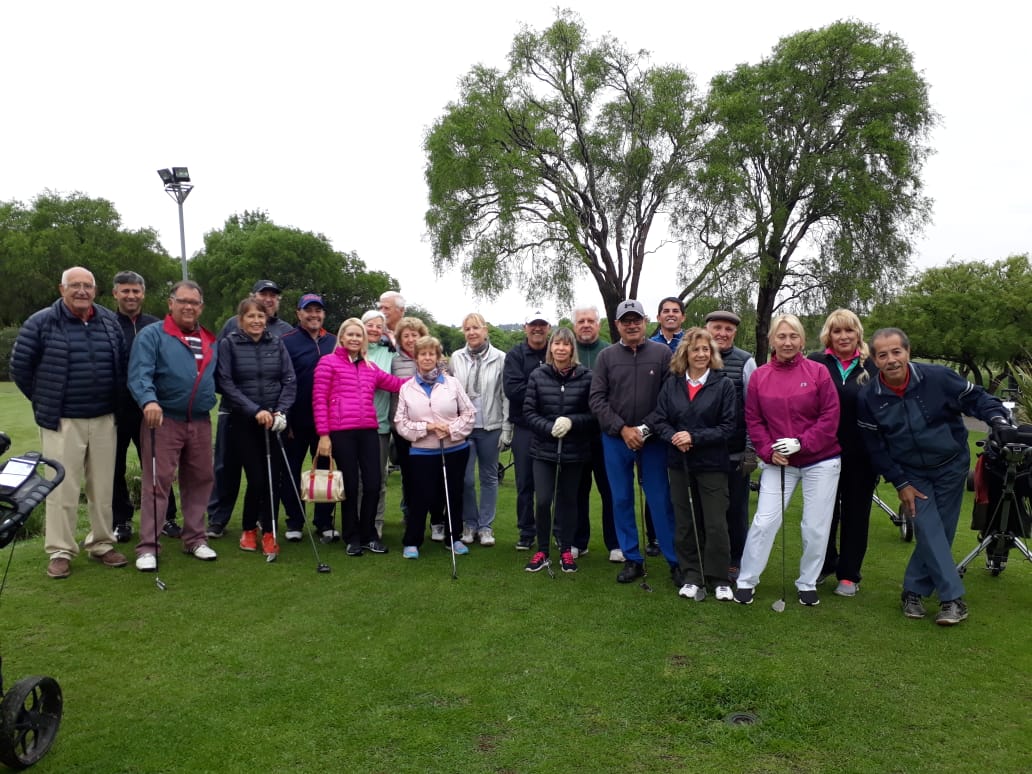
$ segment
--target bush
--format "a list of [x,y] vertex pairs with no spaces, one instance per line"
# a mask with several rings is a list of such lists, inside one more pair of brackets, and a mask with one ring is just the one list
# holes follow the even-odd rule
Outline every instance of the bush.
[[11,353],[19,328],[17,327],[7,327],[5,328],[0,328],[0,381],[10,381],[9,366]]

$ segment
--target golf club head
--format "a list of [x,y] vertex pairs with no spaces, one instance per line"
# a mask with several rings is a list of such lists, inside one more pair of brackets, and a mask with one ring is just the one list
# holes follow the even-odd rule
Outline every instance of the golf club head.
[[268,563],[272,563],[276,561],[278,556],[279,555],[275,553],[271,553],[266,556],[266,562]]
[[653,589],[650,584],[646,581],[642,580],[639,586],[642,589],[647,592],[653,592]]
[[157,588],[162,591],[168,590],[166,584],[160,578],[156,576],[155,579],[155,584]]
[[784,612],[786,605],[784,599],[779,599],[772,603],[771,608],[774,611],[780,613]]
[[332,572],[330,566],[324,563],[319,563],[317,566],[317,573],[323,573],[323,574]]

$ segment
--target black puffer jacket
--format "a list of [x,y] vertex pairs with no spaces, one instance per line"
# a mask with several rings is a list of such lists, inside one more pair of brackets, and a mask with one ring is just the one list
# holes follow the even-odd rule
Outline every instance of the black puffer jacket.
[[530,376],[522,409],[523,420],[534,433],[531,443],[531,457],[555,463],[557,458],[558,440],[550,434],[555,420],[562,415],[568,418],[573,422],[570,430],[563,439],[561,462],[585,461],[591,457],[591,442],[599,432],[597,423],[590,411],[588,398],[591,382],[591,371],[579,364],[563,377],[552,365],[544,365],[533,371]]
[[[652,416],[653,424],[652,428],[668,445],[668,468],[679,468],[685,464],[692,471],[727,471],[730,465],[729,444],[734,438],[737,425],[738,405],[737,394],[732,380],[719,370],[711,370],[705,383],[696,394],[694,399],[689,400],[685,376],[673,374],[664,384],[659,396],[656,409]],[[692,446],[687,453],[680,452],[672,443],[673,436],[680,431],[688,431],[692,437]]]
[[293,404],[296,396],[296,381],[291,359],[280,338],[274,337],[266,330],[257,342],[241,331],[237,330],[228,333],[219,343],[217,367],[217,379],[218,389],[223,395],[223,411],[228,407],[231,412],[253,418],[261,410],[286,413]]

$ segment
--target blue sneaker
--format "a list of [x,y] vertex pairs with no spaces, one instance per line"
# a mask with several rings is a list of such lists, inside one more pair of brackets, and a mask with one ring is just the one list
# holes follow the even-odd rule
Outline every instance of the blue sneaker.
[[452,542],[453,548],[456,555],[464,555],[469,553],[469,547],[460,540]]
[[413,546],[405,546],[402,554],[404,559],[419,559],[419,551],[417,547]]

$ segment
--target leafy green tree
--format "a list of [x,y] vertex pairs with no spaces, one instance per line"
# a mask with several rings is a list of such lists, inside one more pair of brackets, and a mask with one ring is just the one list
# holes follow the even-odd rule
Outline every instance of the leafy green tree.
[[204,290],[207,321],[218,326],[234,314],[238,303],[250,293],[255,282],[261,278],[276,281],[284,290],[281,311],[284,320],[294,322],[292,310],[303,293],[313,292],[321,294],[327,305],[326,329],[334,331],[343,320],[377,307],[380,293],[399,286],[386,272],[368,270],[356,252],[344,253],[335,251],[326,236],[274,224],[265,212],[245,212],[241,215],[235,214],[228,218],[223,228],[205,234],[203,251],[190,261],[191,276]]
[[645,51],[630,52],[612,37],[591,41],[580,19],[567,9],[542,33],[525,28],[514,38],[506,72],[477,65],[461,81],[461,95],[434,124],[425,140],[430,207],[425,216],[438,272],[459,263],[475,293],[491,298],[504,288],[519,285],[530,300],[549,294],[569,304],[575,280],[586,271],[597,284],[609,319],[622,299],[637,296],[640,275],[654,245],[651,239],[655,221],[676,193],[686,186],[700,157],[702,140],[696,116],[698,100],[692,75],[677,67],[650,66]]
[[706,169],[676,215],[676,225],[705,250],[719,255],[731,246],[751,246],[735,252],[743,276],[756,280],[756,341],[766,341],[770,316],[784,303],[812,311],[822,305],[848,304],[862,309],[888,285],[899,281],[911,254],[910,236],[928,220],[929,200],[923,195],[920,174],[929,150],[924,141],[937,119],[928,101],[928,87],[901,38],[857,21],[841,21],[821,29],[805,31],[782,39],[760,64],[745,64],[713,78],[705,112],[714,132],[706,147]]

